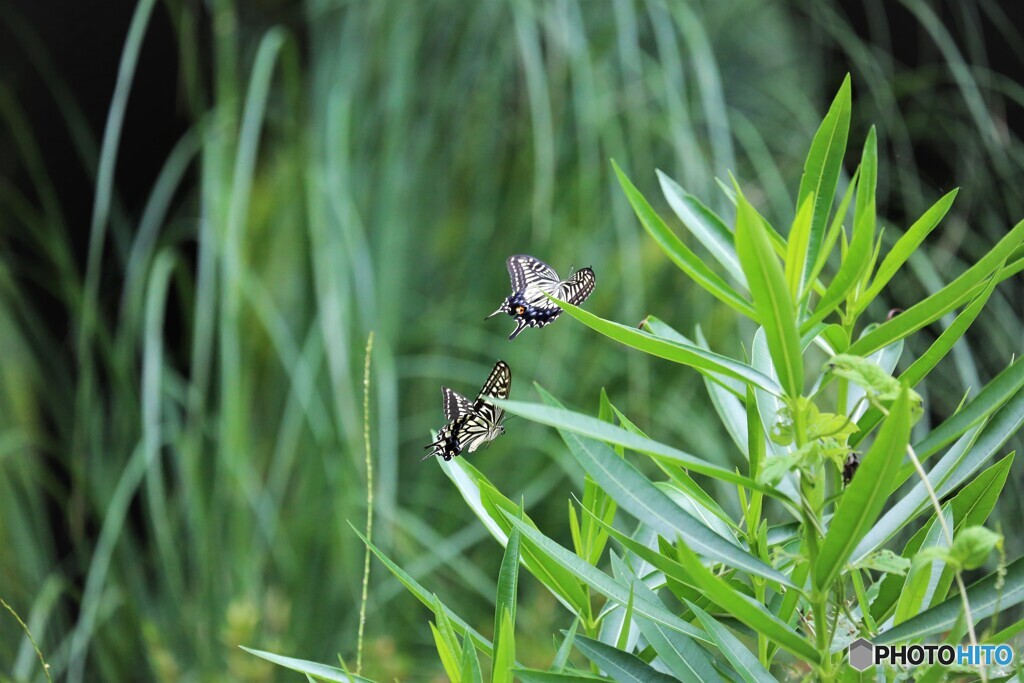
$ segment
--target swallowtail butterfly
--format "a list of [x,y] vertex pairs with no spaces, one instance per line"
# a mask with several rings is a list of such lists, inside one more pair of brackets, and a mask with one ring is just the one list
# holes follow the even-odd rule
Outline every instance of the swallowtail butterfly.
[[543,327],[558,318],[562,311],[559,306],[545,297],[545,293],[577,306],[583,303],[593,291],[595,286],[595,277],[592,269],[588,267],[577,271],[565,280],[561,280],[554,269],[538,259],[527,255],[513,255],[506,260],[513,292],[489,318],[504,312],[516,320],[516,327],[508,339],[515,339],[526,327]]
[[511,370],[505,362],[498,360],[475,400],[471,401],[448,387],[442,387],[443,407],[447,423],[439,432],[436,440],[425,447],[431,451],[423,459],[437,455],[447,461],[457,456],[465,449],[472,453],[480,446],[491,441],[504,432],[503,421],[504,411],[484,399],[491,398],[507,399],[509,395],[511,383]]

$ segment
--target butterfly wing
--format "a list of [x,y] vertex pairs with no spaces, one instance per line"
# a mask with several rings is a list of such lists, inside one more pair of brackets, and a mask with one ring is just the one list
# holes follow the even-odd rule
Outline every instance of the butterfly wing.
[[556,296],[563,301],[565,301],[575,306],[582,304],[590,295],[594,291],[596,279],[592,269],[588,267],[578,271],[566,280],[559,283]]
[[513,292],[522,292],[529,287],[550,288],[558,287],[559,279],[557,273],[549,266],[540,260],[528,255],[514,255],[507,258],[507,265]]
[[507,399],[510,393],[511,379],[511,372],[508,364],[501,360],[497,360],[490,374],[479,392],[474,409],[478,410],[483,398],[492,398]]
[[447,387],[442,387],[443,407],[446,420],[452,421],[470,413],[473,409],[473,403],[462,395]]

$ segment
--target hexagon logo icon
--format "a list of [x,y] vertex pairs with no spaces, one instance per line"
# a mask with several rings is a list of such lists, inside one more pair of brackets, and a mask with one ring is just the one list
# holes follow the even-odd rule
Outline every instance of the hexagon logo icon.
[[864,671],[874,664],[874,647],[872,643],[863,638],[859,638],[850,644],[849,649],[849,662],[851,666],[858,671]]

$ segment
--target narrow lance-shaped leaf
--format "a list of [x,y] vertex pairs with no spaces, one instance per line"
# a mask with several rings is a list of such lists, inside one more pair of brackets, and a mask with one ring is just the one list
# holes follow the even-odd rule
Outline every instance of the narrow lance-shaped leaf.
[[752,292],[758,321],[765,330],[769,351],[783,387],[790,399],[801,395],[803,382],[803,368],[800,341],[795,319],[793,301],[787,289],[783,272],[773,252],[758,215],[741,195],[738,199],[736,223],[736,249]]
[[805,332],[832,313],[842,303],[861,280],[862,276],[869,267],[874,233],[874,199],[877,158],[876,140],[873,127],[866,140],[862,155],[861,168],[856,181],[857,201],[851,241],[849,247],[843,254],[839,269],[815,307],[811,316],[801,325],[801,332]]
[[[1007,567],[1005,577],[993,573],[969,587],[967,593],[972,615],[976,623],[990,616],[997,610],[1006,610],[1024,601],[1024,558],[1018,558]],[[953,627],[962,612],[962,600],[960,595],[954,595],[941,604],[928,610],[877,636],[872,640],[876,645],[909,642],[919,638],[946,631]]]
[[609,674],[620,683],[674,683],[676,679],[655,670],[638,657],[596,640],[582,636],[576,636],[576,648],[601,669]]
[[735,251],[732,232],[719,216],[714,213],[698,199],[684,190],[673,180],[659,170],[657,174],[664,195],[669,205],[683,224],[739,284],[746,288],[746,282]]
[[285,668],[312,676],[315,676],[318,680],[329,681],[337,683],[373,683],[371,679],[349,674],[338,668],[310,661],[292,658],[263,651],[240,646],[242,650]]
[[[759,559],[730,543],[685,512],[632,465],[618,456],[604,443],[583,438],[572,432],[560,429],[561,436],[580,465],[621,507],[668,538],[684,537],[691,546],[707,557],[784,585],[790,584],[788,578]],[[545,402],[555,407],[561,407],[553,396],[538,387]]]
[[772,613],[763,605],[736,591],[725,581],[704,567],[697,556],[683,541],[677,545],[679,560],[694,580],[708,597],[739,620],[756,631],[763,633],[777,645],[809,663],[816,664],[820,663],[820,654],[813,646]]
[[814,206],[814,195],[808,195],[800,207],[793,222],[788,239],[785,266],[785,276],[791,299],[796,302],[800,298],[805,262],[810,235],[812,214]]
[[[956,318],[951,325],[942,332],[936,341],[899,376],[900,382],[913,389],[948,353],[976,319],[993,291],[997,282],[995,274],[990,279],[986,287]],[[858,421],[858,429],[864,432],[870,431],[880,421],[882,414],[878,408],[872,407]],[[864,436],[858,434],[858,440]]]
[[517,401],[493,399],[493,402],[501,407],[508,413],[523,417],[539,424],[543,424],[623,447],[717,479],[758,491],[782,500],[787,500],[785,496],[773,488],[669,446],[592,417],[556,406]]
[[827,589],[839,574],[863,536],[871,528],[881,511],[890,492],[890,481],[898,470],[909,441],[911,421],[910,416],[911,408],[909,391],[904,387],[891,409],[890,413],[872,447],[864,457],[853,480],[844,492],[818,555],[814,573],[815,584],[821,590]]
[[[806,257],[804,263],[804,275],[800,285],[807,282],[809,273],[816,262],[823,242],[829,216],[835,195],[848,137],[851,107],[850,77],[847,75],[813,139],[805,164],[797,199],[797,210],[810,195],[814,197],[814,206]],[[752,291],[756,291],[752,282]]]
[[614,340],[652,355],[695,368],[700,372],[717,373],[756,385],[761,389],[775,395],[782,395],[783,391],[777,382],[747,365],[733,359],[700,348],[696,346],[670,341],[635,328],[603,319],[580,308],[549,296],[554,301],[568,314],[594,330]]
[[727,283],[711,269],[678,238],[657,214],[613,160],[612,164],[619,181],[627,197],[642,225],[655,240],[670,259],[695,282],[721,301],[743,315],[753,318],[754,312],[750,304]]
[[973,266],[947,286],[866,334],[851,345],[847,353],[865,356],[928,325],[955,308],[967,297],[976,295],[975,288],[995,272],[1002,270],[1002,265],[1009,254],[1024,242],[1024,221],[1021,221],[983,257]]
[[495,617],[495,648],[496,652],[492,674],[492,682],[511,683],[512,678],[511,671],[515,660],[514,631],[516,611],[521,532],[513,529],[509,535],[499,573]]
[[[691,639],[684,635],[665,628],[655,622],[639,617],[638,624],[644,637],[657,653],[661,661],[679,681],[698,683],[712,683],[723,680],[715,670],[706,652]],[[653,601],[658,599],[653,590],[645,585],[620,559],[619,567],[635,592]]]
[[[581,581],[599,593],[625,607],[629,600],[629,591],[618,582],[520,520],[514,514],[507,514],[508,521],[522,532],[524,540],[529,540],[545,552],[548,557],[570,572]],[[651,618],[666,626],[703,642],[710,642],[705,634],[663,606],[641,599],[634,601],[634,612],[639,615]]]
[[[424,605],[433,610],[437,604],[435,601],[436,597],[428,591],[411,576],[389,558],[364,536],[360,531],[350,524],[355,532],[393,575]],[[470,637],[479,649],[490,656],[493,651],[491,642],[480,634],[448,607],[442,605],[445,611],[445,615],[452,625],[453,629],[465,636]]]
[[703,629],[711,636],[719,650],[732,665],[735,670],[746,683],[775,683],[776,680],[751,651],[735,636],[725,627],[699,607],[691,602],[687,601],[688,606],[696,616]]
[[872,282],[856,301],[855,313],[861,313],[880,292],[927,236],[939,223],[951,207],[958,193],[958,189],[954,189],[942,197],[921,216],[903,235],[896,243],[883,260]]

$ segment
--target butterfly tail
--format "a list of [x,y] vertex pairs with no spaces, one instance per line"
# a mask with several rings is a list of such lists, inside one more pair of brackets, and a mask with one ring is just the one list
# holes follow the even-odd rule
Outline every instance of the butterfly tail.
[[527,326],[527,322],[524,320],[517,320],[517,326],[514,330],[509,337],[510,341],[515,339]]
[[433,456],[440,455],[442,449],[441,448],[442,441],[440,439],[436,441],[429,444],[424,447],[426,449],[430,449],[430,452],[422,458],[421,457],[421,462]]

